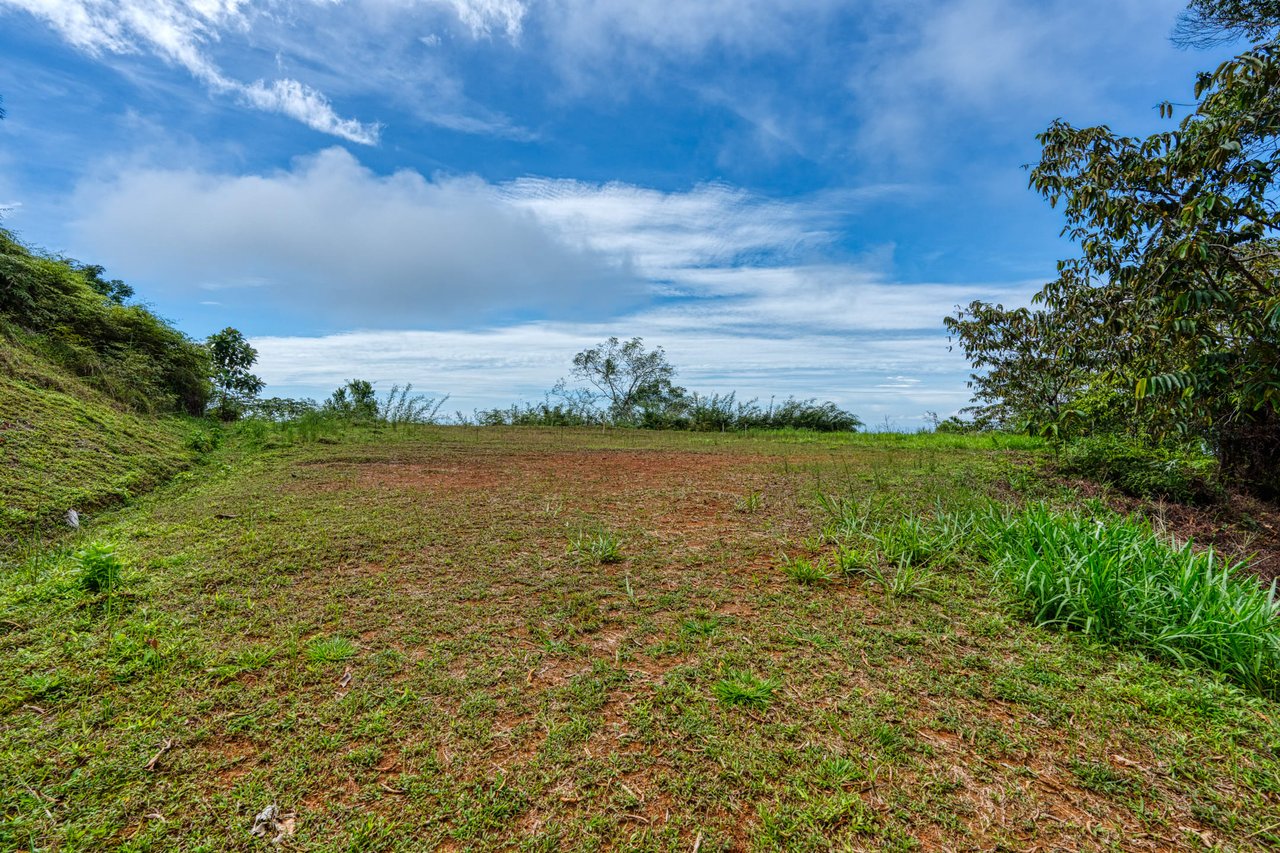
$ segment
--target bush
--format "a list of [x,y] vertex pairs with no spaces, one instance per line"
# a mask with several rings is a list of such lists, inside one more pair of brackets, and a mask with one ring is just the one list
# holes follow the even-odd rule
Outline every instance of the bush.
[[180,411],[201,415],[210,396],[209,359],[206,350],[142,306],[122,304],[133,291],[121,282],[103,282],[100,267],[82,265],[70,260],[36,254],[18,242],[10,233],[0,228],[0,329],[122,404],[139,411]]
[[1034,623],[1074,628],[1108,643],[1150,653],[1168,660],[1214,670],[1239,686],[1272,698],[1280,697],[1280,609],[1275,584],[1266,590],[1238,564],[1229,564],[1211,550],[1196,551],[1190,543],[1176,548],[1158,537],[1146,521],[1134,519],[1098,519],[1073,514],[1064,516],[1037,505],[1010,517],[995,511],[980,521],[975,542],[998,576],[1029,605]]
[[77,552],[74,558],[77,570],[77,581],[82,589],[95,593],[103,592],[110,594],[115,590],[119,583],[123,565],[110,546],[98,543],[88,545]]
[[1126,494],[1144,499],[1165,498],[1180,502],[1203,503],[1215,501],[1222,495],[1217,478],[1217,463],[1211,456],[1186,449],[1151,444],[1119,436],[1099,436],[1080,439],[1063,446],[1059,459],[1062,472],[1112,484]]

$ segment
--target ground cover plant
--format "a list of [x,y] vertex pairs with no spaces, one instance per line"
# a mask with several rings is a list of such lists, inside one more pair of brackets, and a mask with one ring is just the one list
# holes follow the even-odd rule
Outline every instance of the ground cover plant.
[[[741,435],[597,429],[347,428],[327,443],[302,441],[252,449],[231,429],[198,476],[170,484],[44,550],[8,549],[0,576],[0,766],[0,848],[224,850],[270,848],[251,832],[255,816],[276,804],[284,849],[999,849],[1268,849],[1280,842],[1280,726],[1275,703],[1207,669],[1034,624],[1021,603],[991,579],[990,560],[966,546],[990,500],[1090,510],[1072,490],[1047,476],[1049,453],[997,436]],[[110,608],[85,582],[82,552],[108,541],[117,564]],[[570,546],[578,533],[617,540],[617,563],[596,559]],[[827,567],[829,580],[797,583],[780,566],[803,561]]]

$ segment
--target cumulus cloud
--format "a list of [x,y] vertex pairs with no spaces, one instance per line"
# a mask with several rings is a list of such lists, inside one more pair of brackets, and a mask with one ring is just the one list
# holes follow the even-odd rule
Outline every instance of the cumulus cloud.
[[325,94],[297,80],[287,78],[247,83],[228,77],[207,54],[207,45],[220,39],[224,33],[249,29],[248,0],[0,0],[0,5],[24,10],[52,26],[69,44],[91,55],[151,53],[168,64],[183,68],[215,94],[229,94],[257,109],[284,114],[318,131],[364,145],[377,144],[380,126],[338,116]]
[[290,170],[258,175],[229,176],[192,170],[131,169],[105,181],[88,181],[79,188],[75,204],[84,214],[75,229],[94,255],[133,277],[155,283],[149,290],[172,296],[194,296],[199,290],[222,290],[226,302],[236,290],[253,289],[242,301],[243,309],[264,302],[329,327],[433,325],[522,313],[589,316],[634,302],[639,285],[622,258],[613,258],[563,244],[529,212],[505,202],[492,186],[473,178],[427,179],[409,169],[384,176],[373,174],[342,148],[333,148],[296,161]]
[[[807,335],[934,329],[955,304],[973,299],[973,286],[894,282],[891,247],[847,258],[837,244],[837,226],[882,187],[779,201],[724,184],[701,185],[680,193],[631,185],[529,177],[497,185],[472,176],[427,178],[409,169],[379,176],[337,147],[295,161],[290,169],[258,175],[228,175],[191,169],[131,168],[81,185],[74,200],[79,240],[91,255],[168,297],[192,298],[202,291],[227,291],[220,299],[275,304],[326,328],[435,326],[535,316],[549,318],[615,316],[624,310],[667,329],[741,334],[765,328]],[[1029,282],[1012,288],[1030,292]]]
[[172,302],[219,303],[253,332],[253,312],[288,312],[293,326],[338,332],[256,337],[262,373],[278,393],[322,395],[352,375],[451,393],[463,409],[537,397],[566,371],[573,353],[609,335],[640,336],[666,347],[690,388],[738,391],[747,397],[794,394],[827,396],[868,414],[955,410],[963,404],[964,360],[948,349],[939,321],[956,305],[980,296],[1017,304],[1035,289],[1033,285],[902,283],[892,277],[891,251],[840,260],[833,223],[881,189],[781,201],[717,183],[672,193],[627,184],[527,178],[496,185],[473,177],[425,177],[413,171],[376,175],[339,147],[296,161],[289,170],[257,175],[228,175],[192,170],[128,168],[114,178],[82,184],[75,201],[80,239],[108,267]]

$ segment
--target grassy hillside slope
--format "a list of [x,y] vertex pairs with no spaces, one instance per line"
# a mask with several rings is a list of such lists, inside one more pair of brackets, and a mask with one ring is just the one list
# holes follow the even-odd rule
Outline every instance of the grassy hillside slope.
[[193,455],[183,447],[187,428],[183,419],[136,415],[122,409],[119,404],[32,352],[17,337],[0,332],[0,543],[13,543],[25,534],[60,523],[68,508],[89,513],[145,490],[190,464]]

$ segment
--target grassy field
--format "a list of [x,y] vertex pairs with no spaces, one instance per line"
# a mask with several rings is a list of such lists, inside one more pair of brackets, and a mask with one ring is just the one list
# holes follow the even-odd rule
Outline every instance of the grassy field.
[[[1280,842],[1280,707],[1213,678],[1030,624],[981,567],[961,554],[926,562],[916,575],[838,572],[824,504],[861,508],[868,524],[893,524],[909,513],[1036,499],[1067,508],[1081,501],[1042,472],[1035,443],[998,438],[758,436],[454,427],[345,435],[335,443],[216,453],[203,465],[43,553],[10,550],[0,589],[0,849],[246,850],[271,848],[250,833],[256,813],[276,803],[284,849],[1033,850],[1274,849]],[[89,542],[113,545],[124,572],[113,589],[85,589],[72,553]]]

